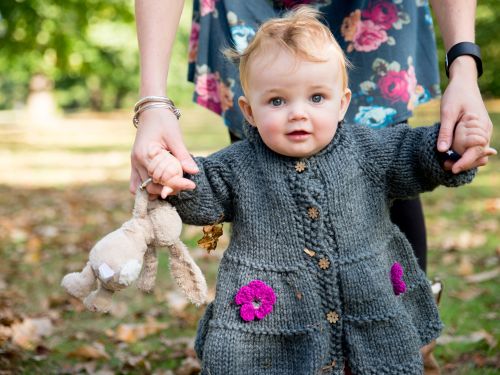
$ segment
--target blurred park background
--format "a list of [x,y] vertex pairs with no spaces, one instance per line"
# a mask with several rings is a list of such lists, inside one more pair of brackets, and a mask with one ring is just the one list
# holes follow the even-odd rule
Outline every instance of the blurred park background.
[[[67,296],[58,285],[63,274],[82,268],[94,242],[129,218],[133,200],[128,191],[129,154],[135,131],[131,123],[132,107],[137,98],[139,77],[137,48],[132,0],[1,0],[0,8],[0,374],[22,373],[99,374],[196,374],[198,367],[192,347],[197,321],[203,310],[188,306],[171,282],[168,271],[168,257],[161,251],[160,268],[155,294],[143,295],[133,288],[117,295],[113,310],[107,316],[86,312],[79,302]],[[438,342],[437,353],[444,374],[499,374],[500,296],[500,161],[492,159],[471,185],[457,190],[440,188],[423,196],[427,221],[430,251],[429,276],[441,278],[446,283],[440,311],[446,327]],[[187,82],[187,50],[192,2],[187,0],[174,50],[169,86],[171,96],[183,110],[182,125],[186,144],[195,155],[207,154],[230,143],[219,117],[191,103],[192,84]],[[500,1],[480,0],[477,9],[477,43],[481,45],[485,70],[480,85],[495,127],[493,146],[500,151],[500,75],[496,65],[500,60]],[[195,245],[202,234],[201,228],[185,227],[183,237],[206,275],[212,295],[218,263],[228,240],[225,233],[216,251],[210,255]],[[416,126],[433,122],[439,118],[439,102],[435,101],[419,108],[412,124]],[[444,54],[441,43],[438,51],[442,62]]]

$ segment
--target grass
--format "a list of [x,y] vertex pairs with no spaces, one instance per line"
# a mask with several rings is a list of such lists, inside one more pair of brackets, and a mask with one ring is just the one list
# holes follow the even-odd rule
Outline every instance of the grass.
[[[0,326],[11,326],[37,318],[49,318],[54,328],[46,337],[32,341],[33,349],[14,344],[11,338],[3,340],[0,329],[0,373],[119,373],[144,373],[167,374],[169,369],[178,371],[193,354],[191,347],[197,322],[203,310],[190,307],[178,309],[172,294],[175,288],[169,275],[165,251],[160,251],[160,268],[155,292],[151,295],[143,295],[133,288],[117,294],[111,315],[98,315],[85,311],[79,302],[68,297],[58,285],[62,275],[81,268],[91,247],[97,239],[115,228],[129,217],[132,201],[128,192],[129,151],[134,135],[129,113],[100,114],[82,113],[56,119],[52,127],[30,127],[15,121],[16,113],[0,113],[0,279]],[[440,312],[446,325],[443,337],[449,341],[438,345],[436,352],[445,374],[497,374],[500,368],[498,341],[500,337],[498,296],[500,292],[498,277],[477,283],[468,282],[466,277],[499,268],[500,226],[499,161],[494,157],[471,185],[458,189],[439,189],[423,196],[429,237],[429,276],[439,276],[446,284]],[[196,154],[206,154],[228,144],[227,134],[219,118],[198,107],[191,107],[183,115],[183,131],[188,148]],[[200,228],[185,227],[183,237],[206,276],[212,293],[222,249],[209,256],[195,246],[202,233]],[[413,124],[432,123],[437,118],[436,105],[419,110]],[[490,101],[489,107],[497,135],[500,130],[500,104]],[[121,330],[132,324],[130,340],[125,341],[117,336]],[[88,345],[101,349],[91,355],[81,350]],[[167,329],[154,329],[155,324],[167,324]],[[221,241],[221,248],[228,242],[226,234]],[[498,138],[493,141],[494,148],[500,149]],[[472,333],[481,338],[474,343]],[[150,334],[142,336],[148,326]],[[463,336],[465,342],[457,341]]]

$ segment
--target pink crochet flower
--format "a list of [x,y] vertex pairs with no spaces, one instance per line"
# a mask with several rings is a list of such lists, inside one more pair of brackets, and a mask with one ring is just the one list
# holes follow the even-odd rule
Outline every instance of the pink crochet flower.
[[243,320],[248,322],[254,320],[255,318],[262,319],[267,315],[272,312],[273,306],[276,300],[276,296],[273,289],[262,281],[260,280],[253,280],[248,284],[240,288],[234,300],[237,305],[242,305],[240,309],[240,315]]
[[399,295],[405,292],[406,290],[406,285],[404,281],[403,280],[403,269],[400,263],[396,262],[395,262],[391,268],[390,275],[391,282],[393,286],[393,290],[395,294],[395,295]]

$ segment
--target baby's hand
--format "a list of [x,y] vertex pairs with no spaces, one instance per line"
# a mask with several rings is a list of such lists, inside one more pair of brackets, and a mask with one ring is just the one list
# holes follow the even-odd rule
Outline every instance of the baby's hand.
[[496,155],[497,151],[489,146],[489,136],[482,126],[480,126],[479,119],[476,115],[470,114],[465,114],[455,128],[452,149],[462,156],[457,162],[447,161],[445,164],[445,169],[451,169],[453,173],[457,174],[463,171],[462,165],[467,165],[471,161],[476,160],[482,153],[485,148],[485,155],[484,160],[479,166],[486,165],[488,156]]
[[154,183],[162,184],[163,186],[160,196],[164,199],[169,195],[173,195],[182,190],[189,190],[194,188],[194,182],[191,186],[182,186],[183,169],[179,160],[167,151],[158,146],[151,148],[148,154],[149,160],[148,169],[148,173],[152,178]]

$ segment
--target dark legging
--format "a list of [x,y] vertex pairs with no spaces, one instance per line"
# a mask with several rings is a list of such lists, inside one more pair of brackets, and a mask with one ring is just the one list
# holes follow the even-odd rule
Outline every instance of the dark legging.
[[[421,201],[419,197],[407,200],[395,200],[391,208],[390,213],[392,222],[397,225],[410,242],[421,269],[426,273],[426,268],[427,248],[425,223]],[[229,132],[231,144],[241,139],[231,132]]]
[[417,258],[420,268],[426,273],[426,268],[427,248],[425,223],[421,201],[419,197],[408,200],[395,200],[390,210],[391,218],[392,222],[397,225],[407,238],[412,246],[414,253]]

